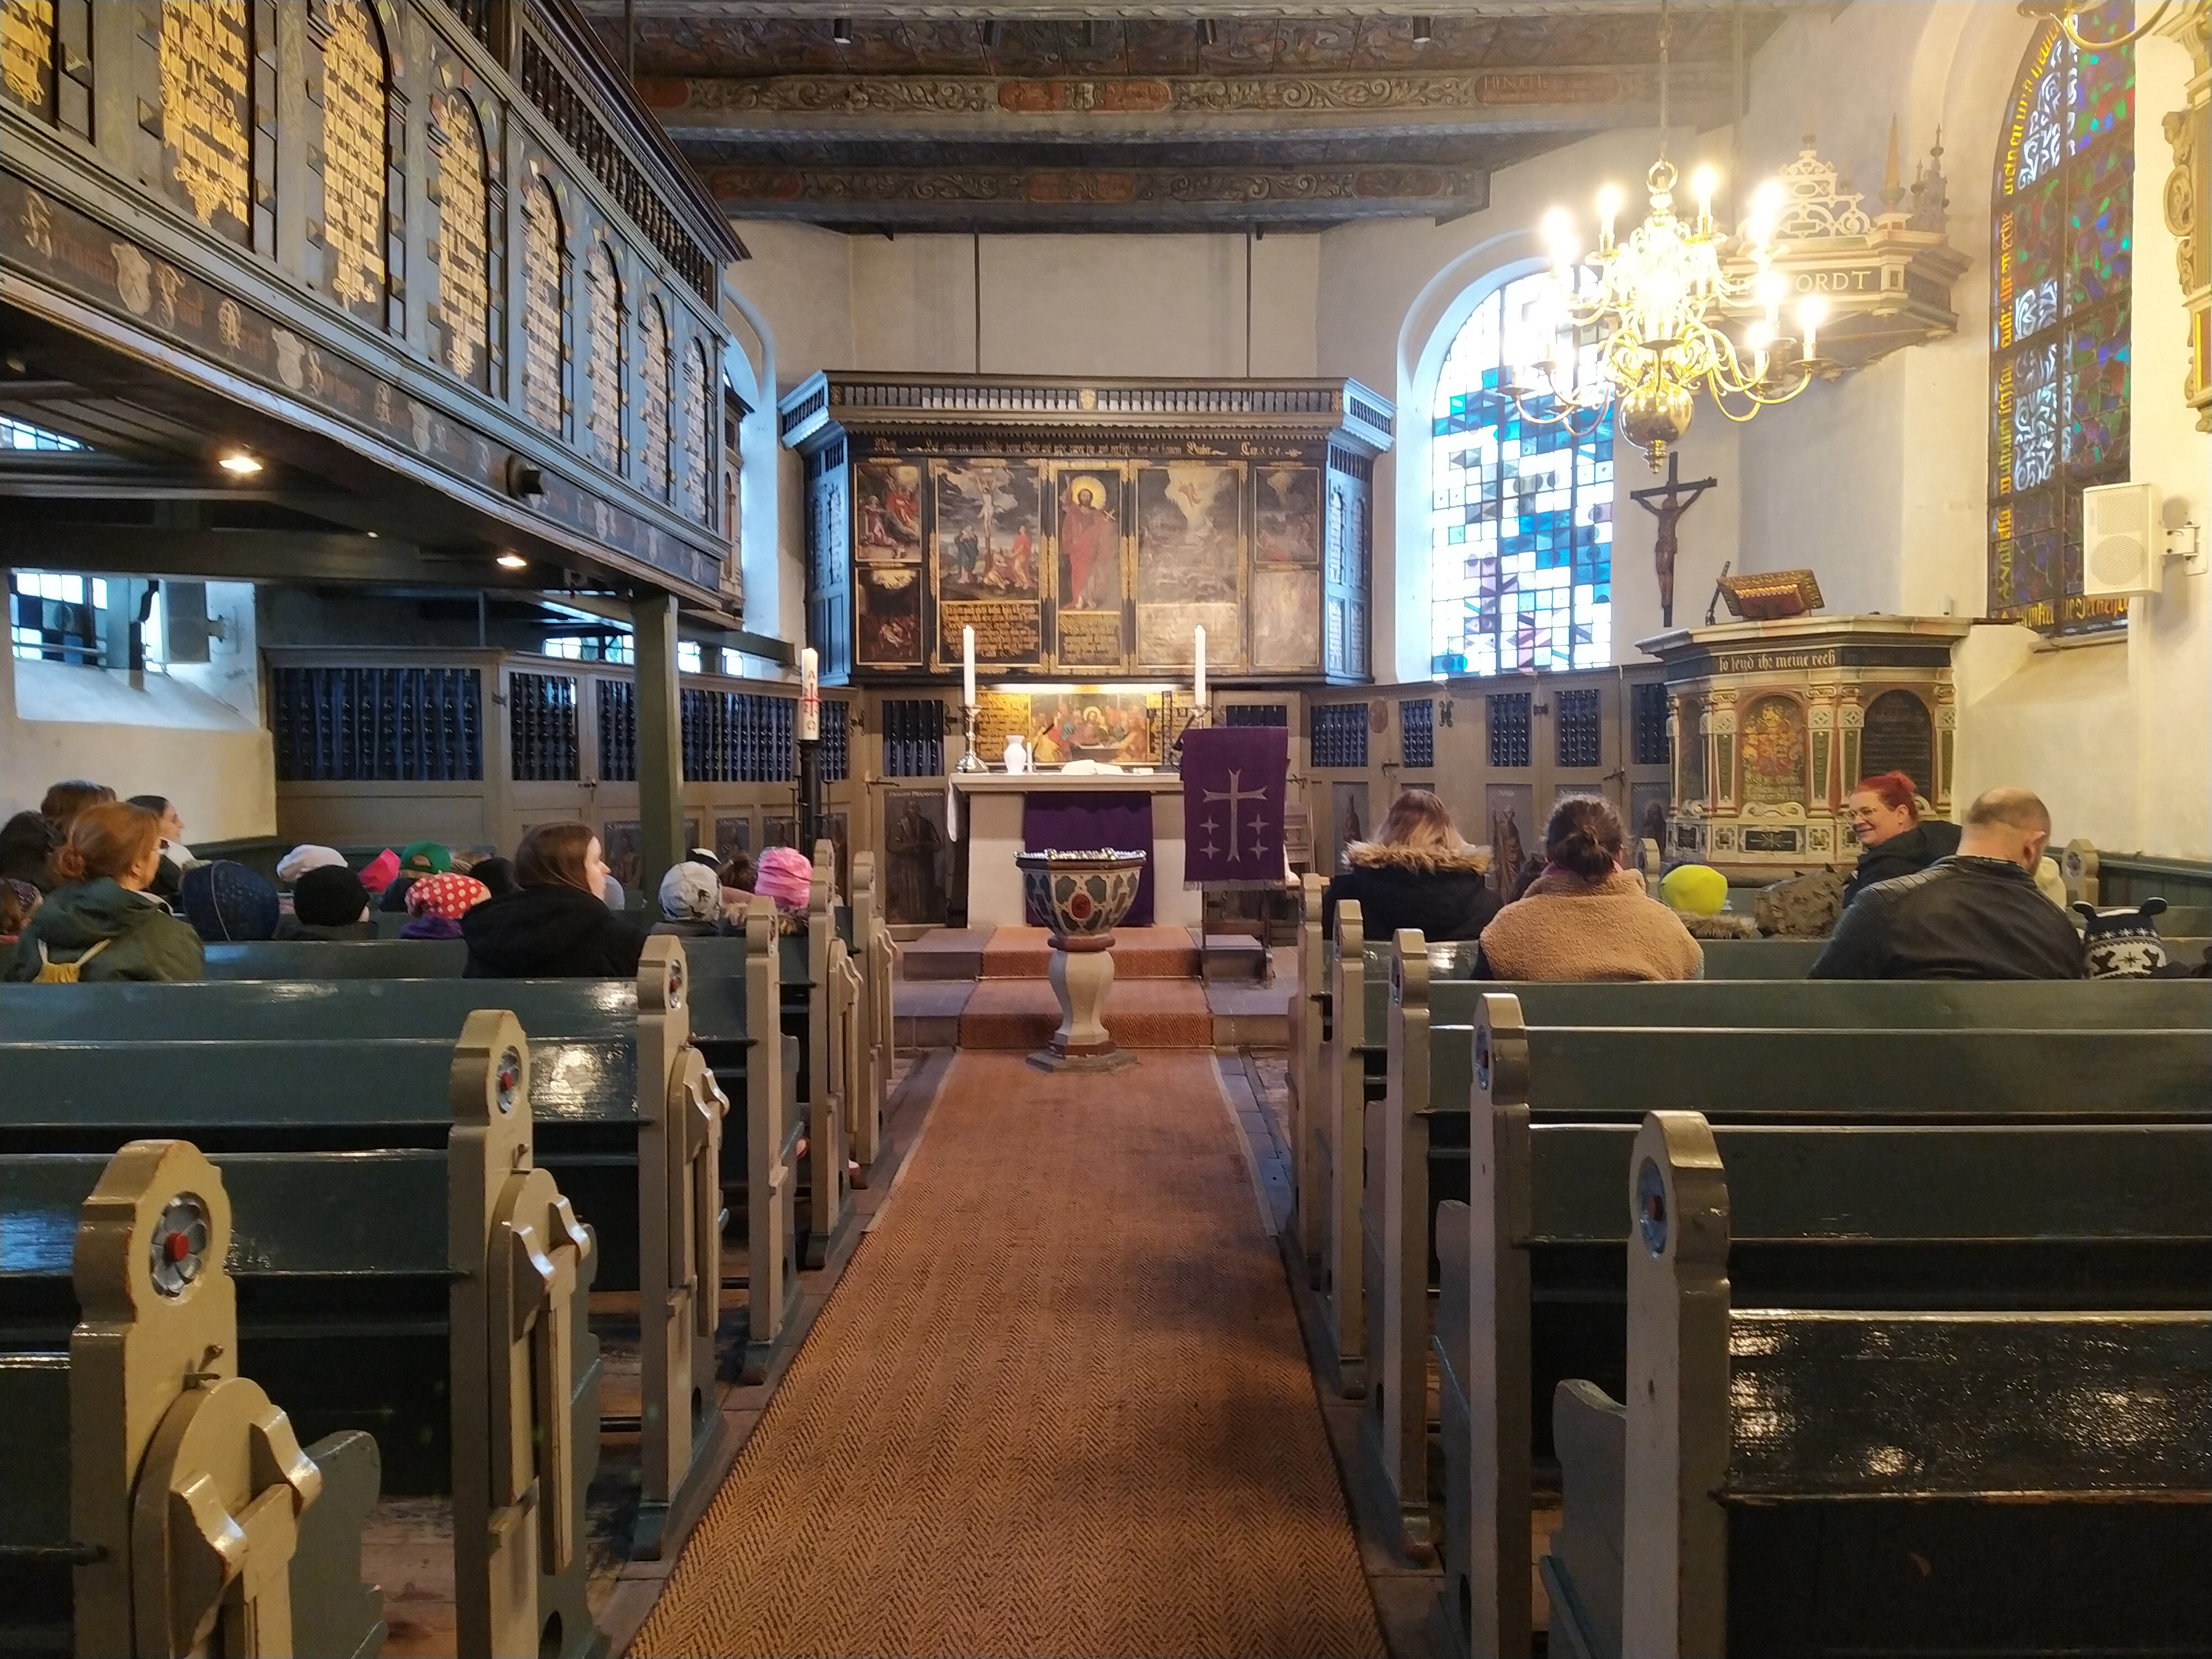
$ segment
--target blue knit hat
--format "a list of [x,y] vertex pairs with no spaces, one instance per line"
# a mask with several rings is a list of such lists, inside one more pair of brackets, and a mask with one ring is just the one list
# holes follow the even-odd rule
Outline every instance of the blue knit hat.
[[264,878],[244,865],[226,860],[196,865],[184,875],[179,902],[187,918],[204,940],[213,942],[268,940],[274,937],[280,908],[276,890]]

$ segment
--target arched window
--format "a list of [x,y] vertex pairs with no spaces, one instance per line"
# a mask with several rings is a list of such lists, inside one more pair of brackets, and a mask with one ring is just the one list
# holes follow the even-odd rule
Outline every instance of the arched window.
[[565,436],[567,414],[565,337],[564,334],[565,252],[560,210],[549,179],[533,176],[526,186],[523,202],[523,313],[524,350],[522,400],[526,415],[539,429]]
[[586,370],[590,399],[586,426],[593,457],[603,465],[619,472],[625,459],[622,414],[623,367],[623,307],[621,283],[611,250],[601,241],[593,245],[585,261],[589,305]]
[[1551,349],[1550,276],[1540,273],[1510,282],[1480,301],[1459,331],[1444,360],[1433,402],[1431,453],[1431,672],[1482,675],[1519,670],[1600,667],[1612,661],[1610,588],[1613,495],[1611,422],[1584,435],[1522,417],[1501,387],[1540,384],[1537,365]]
[[664,501],[671,497],[671,385],[670,334],[659,299],[648,296],[641,308],[641,375],[643,390],[641,411],[644,489]]
[[[2025,58],[1998,150],[1993,192],[1991,434],[1988,611],[2049,633],[2093,630],[2124,620],[2127,601],[2082,595],[2081,490],[2129,477],[2130,311],[2135,65],[2130,48],[2084,52],[2047,23]],[[2133,8],[2123,2],[2089,13],[2080,25],[2087,39],[2108,39],[2128,29]]]

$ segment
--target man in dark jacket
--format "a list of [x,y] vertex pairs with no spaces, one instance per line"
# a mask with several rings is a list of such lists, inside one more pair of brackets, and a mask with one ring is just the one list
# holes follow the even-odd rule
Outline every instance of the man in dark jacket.
[[1844,911],[1829,943],[1809,972],[1814,979],[2079,979],[2087,976],[2085,948],[2070,919],[2041,894],[2033,878],[2051,836],[2051,822],[2043,802],[2026,789],[2007,787],[1987,792],[1969,807],[1958,853],[1923,871],[1873,884]]

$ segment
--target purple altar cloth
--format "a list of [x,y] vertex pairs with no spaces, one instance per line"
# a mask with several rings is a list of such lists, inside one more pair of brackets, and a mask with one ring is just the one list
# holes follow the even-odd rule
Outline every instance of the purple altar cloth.
[[[1023,835],[1025,851],[1088,851],[1105,848],[1144,852],[1147,855],[1133,905],[1122,925],[1132,927],[1151,926],[1154,919],[1154,891],[1152,797],[1149,793],[1117,791],[1066,793],[1057,790],[1025,796]],[[1031,905],[1026,920],[1033,927],[1050,927],[1051,920]]]

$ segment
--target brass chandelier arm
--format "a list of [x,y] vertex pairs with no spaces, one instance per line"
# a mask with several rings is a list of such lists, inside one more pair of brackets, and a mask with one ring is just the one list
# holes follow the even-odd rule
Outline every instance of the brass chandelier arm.
[[2132,29],[2110,40],[2094,40],[2086,38],[2080,30],[2077,14],[2085,7],[2077,0],[2068,0],[2057,13],[2057,21],[2068,39],[2080,49],[2090,51],[2111,50],[2129,45],[2155,31],[2171,9],[2174,0],[2160,0],[2148,19],[2139,21]]

